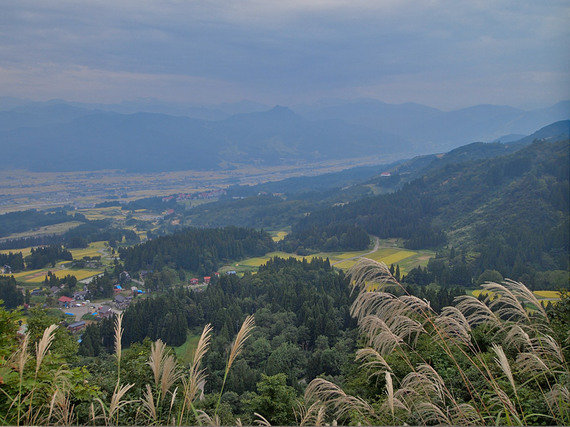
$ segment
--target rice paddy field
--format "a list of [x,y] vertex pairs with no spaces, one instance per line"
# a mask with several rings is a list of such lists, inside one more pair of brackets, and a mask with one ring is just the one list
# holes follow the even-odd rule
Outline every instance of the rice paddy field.
[[[545,303],[550,302],[554,304],[560,300],[560,294],[558,291],[542,290],[534,291],[532,292],[540,301]],[[471,292],[472,296],[479,297],[481,295],[487,296],[488,294],[491,298],[495,295],[493,292],[487,291],[480,289],[476,289]]]
[[273,232],[271,233],[272,237],[272,239],[274,242],[278,242],[284,239],[285,237],[288,233],[285,231],[276,231],[278,232]]
[[250,258],[235,264],[223,267],[219,272],[224,272],[234,270],[238,273],[255,272],[259,266],[265,263],[271,258],[276,256],[284,258],[293,257],[300,260],[304,258],[309,260],[314,257],[328,258],[334,267],[346,270],[353,266],[362,257],[369,258],[379,262],[383,262],[388,265],[393,264],[399,264],[402,275],[416,266],[425,266],[431,257],[435,256],[435,252],[423,250],[421,251],[413,251],[394,246],[395,242],[391,240],[389,241],[379,240],[378,247],[362,251],[336,252],[322,252],[305,257],[283,252],[275,252],[269,253],[262,257]]
[[90,257],[103,256],[103,251],[109,247],[106,246],[106,242],[100,241],[98,242],[93,242],[89,244],[88,248],[76,249],[71,249],[70,251],[72,254],[74,260],[80,260],[85,257]]
[[[12,275],[19,281],[25,284],[37,284],[42,283],[49,270],[59,278],[71,275],[76,277],[78,281],[86,279],[103,273],[103,269],[78,269],[68,268],[70,261],[62,261],[57,263],[54,267],[51,267],[35,270],[19,272]],[[109,261],[109,249],[105,242],[100,241],[91,243],[88,248],[74,249],[70,250],[74,260],[80,260],[84,257],[92,257],[101,256],[104,264],[106,257]],[[30,254],[31,247],[22,249],[12,250],[12,252],[22,252],[24,257]],[[11,251],[2,251],[3,254]]]
[[104,271],[100,269],[65,269],[45,268],[45,269],[26,271],[13,274],[17,281],[30,284],[38,284],[44,281],[44,280],[49,270],[59,278],[62,278],[68,275],[72,275],[76,277],[78,281],[86,279],[102,273]]

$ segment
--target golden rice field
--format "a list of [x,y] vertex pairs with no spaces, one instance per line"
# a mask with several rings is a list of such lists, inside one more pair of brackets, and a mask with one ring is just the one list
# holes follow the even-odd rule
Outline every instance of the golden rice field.
[[560,292],[556,291],[548,291],[544,290],[546,291],[534,291],[533,293],[539,297],[546,298],[559,299],[560,297]]
[[[79,260],[86,256],[90,257],[99,256],[103,255],[99,251],[105,248],[105,242],[101,241],[99,242],[94,242],[90,243],[88,248],[76,249],[70,249],[74,260]],[[0,253],[3,254],[22,252],[23,257],[30,255],[32,247],[28,247],[20,249],[0,250]]]
[[233,265],[224,267],[221,271],[236,270],[239,274],[246,271],[253,272],[256,268],[265,263],[271,258],[276,256],[284,258],[294,257],[299,260],[305,258],[309,260],[314,257],[328,258],[333,266],[345,270],[355,265],[359,257],[366,257],[379,262],[383,262],[388,265],[398,263],[402,274],[419,265],[425,266],[434,253],[430,251],[413,251],[396,247],[380,248],[371,254],[369,250],[361,251],[339,252],[323,252],[304,257],[298,255],[282,252],[272,252],[262,257],[250,258]]
[[15,253],[22,252],[22,256],[25,257],[31,254],[31,247],[26,247],[28,248],[18,249],[0,250],[0,253],[3,254],[9,254],[10,252]]
[[286,237],[288,233],[285,231],[280,231],[272,233],[272,239],[274,242],[278,242],[282,240]]
[[84,257],[91,257],[102,256],[102,252],[98,252],[106,248],[105,243],[106,242],[101,241],[97,242],[93,242],[89,244],[88,248],[76,249],[71,249],[70,251],[72,254],[74,260],[80,260]]
[[[533,291],[533,294],[540,300],[549,301],[555,304],[560,298],[560,293],[557,291],[540,290],[538,291]],[[480,289],[472,290],[472,295],[479,298],[479,295],[487,296],[488,294],[491,298],[495,297],[493,292]]]
[[76,277],[78,281],[103,273],[103,270],[72,269],[61,269],[57,270],[51,269],[42,269],[38,270],[26,271],[14,274],[14,276],[18,281],[26,283],[34,284],[43,282],[49,270],[58,278],[62,278],[68,275],[71,275]]
[[286,258],[293,257],[301,261],[304,257],[292,254],[276,251],[278,252],[273,252],[269,253],[262,257],[250,258],[239,262],[234,265],[236,267],[243,266],[258,267],[266,262],[270,259],[277,256],[277,257]]

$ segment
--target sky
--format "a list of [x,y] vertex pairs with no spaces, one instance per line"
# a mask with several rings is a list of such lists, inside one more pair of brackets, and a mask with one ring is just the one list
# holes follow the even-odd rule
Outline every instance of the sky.
[[327,99],[373,98],[392,104],[415,102],[447,110],[482,104],[508,105],[528,109],[548,106],[570,97],[570,1],[564,0],[141,0],[0,0],[0,95],[38,100],[61,99],[80,102],[113,103],[143,99],[154,99],[165,102],[203,105],[249,100],[271,105],[291,105]]

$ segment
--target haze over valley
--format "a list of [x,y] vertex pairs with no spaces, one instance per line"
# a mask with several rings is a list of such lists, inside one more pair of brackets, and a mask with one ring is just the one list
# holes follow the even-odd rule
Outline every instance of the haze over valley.
[[570,4],[562,0],[429,0],[176,1],[22,0],[0,3],[0,425],[203,425],[570,425]]

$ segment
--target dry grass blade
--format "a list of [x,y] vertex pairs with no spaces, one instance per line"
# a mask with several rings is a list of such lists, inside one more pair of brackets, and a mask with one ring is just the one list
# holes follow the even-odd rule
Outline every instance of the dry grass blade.
[[470,334],[471,330],[469,323],[461,311],[460,311],[455,307],[450,306],[443,309],[440,315],[435,318],[434,323],[439,329],[443,337],[458,340],[467,345],[471,345],[471,338]]
[[520,351],[524,348],[528,347],[532,348],[532,344],[531,339],[527,332],[518,324],[513,324],[509,329],[505,337],[504,341],[507,346],[512,346],[516,348]]
[[449,408],[449,416],[451,419],[453,425],[481,425],[481,418],[479,414],[472,405],[466,403],[462,403]]
[[368,316],[361,320],[360,326],[361,330],[368,339],[368,343],[381,355],[389,354],[398,346],[403,342],[402,338],[395,334],[382,319],[376,316]]
[[395,416],[395,406],[394,391],[392,379],[391,375],[389,372],[385,372],[386,387],[387,401],[392,417],[393,420]]
[[552,390],[546,395],[548,403],[553,407],[556,408],[558,415],[562,418],[568,419],[568,417],[570,414],[570,391],[567,386],[560,384],[555,384]]
[[415,372],[412,372],[405,376],[401,383],[401,388],[406,389],[415,390],[419,395],[424,396],[430,400],[436,400],[443,401],[448,393],[444,382],[439,374],[433,367],[427,364],[419,364]]
[[451,425],[453,424],[447,413],[441,408],[433,402],[424,401],[420,403],[417,407],[417,412],[419,416],[422,420],[424,424],[430,425],[434,424],[441,425]]
[[518,292],[513,292],[513,290],[517,289],[516,285],[521,285],[516,282],[507,281],[502,284],[491,282],[487,282],[481,286],[487,291],[488,295],[486,300],[490,303],[489,308],[498,316],[504,320],[518,322],[524,321],[527,325],[530,322],[529,313],[525,308],[523,304],[519,299],[520,293]]
[[256,412],[254,414],[257,418],[255,421],[256,424],[262,426],[271,426],[271,423],[264,417],[260,414]]
[[369,369],[372,373],[368,376],[370,378],[376,375],[380,375],[383,370],[391,371],[391,368],[382,355],[377,351],[373,348],[367,347],[357,351],[355,360],[359,361],[364,360],[365,361],[362,366]]
[[26,364],[29,359],[29,355],[28,348],[30,335],[26,332],[18,350],[14,355],[15,360],[17,365],[18,372],[21,378],[23,375],[24,369]]
[[206,376],[204,370],[200,368],[202,359],[207,352],[208,351],[211,339],[212,326],[208,323],[204,328],[195,351],[189,373],[188,379],[183,378],[185,403],[189,404],[193,402],[199,390],[201,385],[205,383]]
[[356,412],[370,424],[370,420],[375,418],[375,413],[373,409],[367,402],[360,398],[348,395],[339,387],[333,383],[320,378],[317,378],[310,382],[305,392],[305,401],[319,401],[332,406],[339,418],[350,412]]
[[491,399],[496,405],[500,405],[503,410],[498,412],[506,412],[508,415],[518,419],[519,417],[518,413],[514,404],[505,392],[495,384],[494,389],[495,394]]
[[107,418],[110,422],[117,415],[119,410],[124,406],[130,403],[136,402],[134,400],[128,401],[122,400],[124,396],[135,384],[128,384],[118,388],[118,390],[116,386],[110,402],[109,411]]
[[175,356],[170,355],[165,358],[162,366],[161,381],[161,396],[165,396],[167,392],[171,387],[181,376],[181,372],[179,371],[177,362]]
[[199,412],[198,410],[198,420],[200,424],[200,425],[219,426],[221,425],[221,421],[218,415],[217,414],[212,417],[211,417],[205,412],[200,410]]
[[151,386],[148,384],[146,384],[146,389],[143,394],[142,404],[143,410],[147,416],[149,418],[155,422],[157,421],[157,411],[153,395]]
[[471,327],[473,327],[484,323],[488,323],[500,330],[503,330],[503,322],[492,309],[483,302],[472,296],[467,295],[463,296],[455,297],[455,306],[465,317]]
[[562,347],[551,335],[541,335],[538,337],[531,339],[532,347],[535,353],[541,356],[543,360],[547,361],[552,370],[559,369],[563,369],[566,365],[566,361]]
[[42,338],[36,345],[36,376],[38,372],[42,362],[50,347],[55,337],[55,330],[57,329],[57,325],[53,324],[48,327],[44,331]]
[[401,302],[395,295],[389,293],[376,291],[377,292],[369,292],[365,290],[359,293],[352,305],[350,311],[351,316],[356,317],[358,321],[360,321],[371,313],[383,318],[390,318],[392,315],[401,313],[403,309]]
[[502,347],[494,343],[492,345],[493,350],[497,356],[495,359],[495,361],[501,369],[509,381],[515,393],[517,391],[512,372],[510,365]]
[[393,276],[386,264],[362,257],[354,266],[349,269],[348,274],[351,276],[353,284],[362,291],[366,289],[368,285],[373,284],[377,285],[380,290],[392,287],[402,289],[401,285],[398,282]]
[[71,398],[69,393],[64,393],[61,389],[56,389],[50,402],[48,418],[48,423],[52,425],[75,425],[76,417],[74,413],[74,405],[71,404]]
[[115,352],[116,356],[119,361],[121,360],[122,346],[122,344],[121,346],[123,330],[122,325],[123,314],[122,312],[116,316],[115,319],[114,335],[115,339]]
[[159,339],[151,345],[151,351],[149,359],[147,363],[150,367],[153,373],[155,386],[159,387],[158,386],[160,382],[161,371],[164,361],[166,350],[166,344]]
[[297,404],[297,409],[294,409],[295,418],[299,426],[319,426],[323,425],[325,416],[326,410],[325,406],[320,402],[313,402],[308,409],[302,402],[298,401]]
[[225,371],[229,371],[233,363],[243,349],[243,346],[253,330],[255,324],[254,321],[254,315],[248,315],[244,321],[237,335],[231,348],[227,366]]

